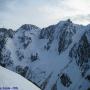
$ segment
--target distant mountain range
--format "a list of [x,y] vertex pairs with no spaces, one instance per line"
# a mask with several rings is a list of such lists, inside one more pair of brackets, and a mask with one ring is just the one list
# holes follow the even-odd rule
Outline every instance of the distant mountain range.
[[61,21],[55,25],[52,25],[45,28],[40,29],[40,28],[34,25],[28,24],[23,25],[18,29],[15,31],[14,31],[11,29],[8,30],[4,28],[0,28],[0,65],[4,67],[21,75],[27,79],[31,81],[38,86],[43,90],[90,90],[90,25],[85,26],[81,25],[75,24],[69,19],[65,21]]

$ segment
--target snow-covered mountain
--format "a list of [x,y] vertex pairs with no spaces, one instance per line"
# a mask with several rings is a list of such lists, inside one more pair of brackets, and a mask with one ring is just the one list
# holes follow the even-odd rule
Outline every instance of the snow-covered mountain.
[[[0,32],[0,65],[17,73],[21,75],[27,79],[31,81],[35,84],[39,86],[42,90],[89,90],[90,88],[90,25],[84,26],[75,24],[69,19],[65,21],[61,21],[55,25],[52,25],[48,27],[41,29],[38,27],[34,25],[28,24],[23,25],[15,32],[7,30],[5,31],[1,29]],[[3,36],[2,34],[3,32]]]
[[0,66],[0,89],[3,90],[40,90],[40,89],[30,82],[21,76],[15,73],[4,68]]

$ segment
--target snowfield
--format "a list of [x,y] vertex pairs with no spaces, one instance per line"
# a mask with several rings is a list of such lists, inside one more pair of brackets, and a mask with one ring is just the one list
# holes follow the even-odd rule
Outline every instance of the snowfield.
[[[40,89],[29,81],[24,78],[21,76],[15,73],[0,66],[0,88],[12,88],[8,90],[12,90],[40,90]],[[0,90],[5,90],[3,89],[1,89]],[[6,90],[7,90],[9,89],[5,89]],[[17,89],[15,89],[15,88],[16,88]]]

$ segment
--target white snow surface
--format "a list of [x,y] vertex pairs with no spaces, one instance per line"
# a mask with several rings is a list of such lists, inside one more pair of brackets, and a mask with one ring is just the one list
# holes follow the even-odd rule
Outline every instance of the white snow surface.
[[[32,83],[21,76],[15,73],[0,66],[0,87],[1,89],[0,90],[4,90],[2,89],[4,88],[8,88],[9,86],[10,90],[41,90],[39,88]],[[17,89],[14,89],[15,86]],[[4,89],[6,90],[8,89]]]

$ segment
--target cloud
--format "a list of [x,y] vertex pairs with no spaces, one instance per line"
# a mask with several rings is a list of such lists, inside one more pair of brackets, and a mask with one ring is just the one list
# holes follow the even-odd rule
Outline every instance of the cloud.
[[90,24],[90,14],[86,15],[79,15],[72,17],[71,16],[72,21],[75,21],[73,22],[80,24],[78,23],[83,24],[85,25]]
[[14,0],[0,0],[0,12],[8,10],[8,5]]
[[90,18],[89,19],[90,15],[90,10],[89,12],[90,8],[90,0],[37,0],[39,1],[35,0],[0,0],[0,26],[5,25],[3,26],[10,28],[8,27],[16,29],[17,28],[21,25],[27,23],[34,24],[40,27],[44,27],[59,21],[62,20],[69,18],[70,18],[74,21],[76,21],[80,23],[85,23],[89,22]]

